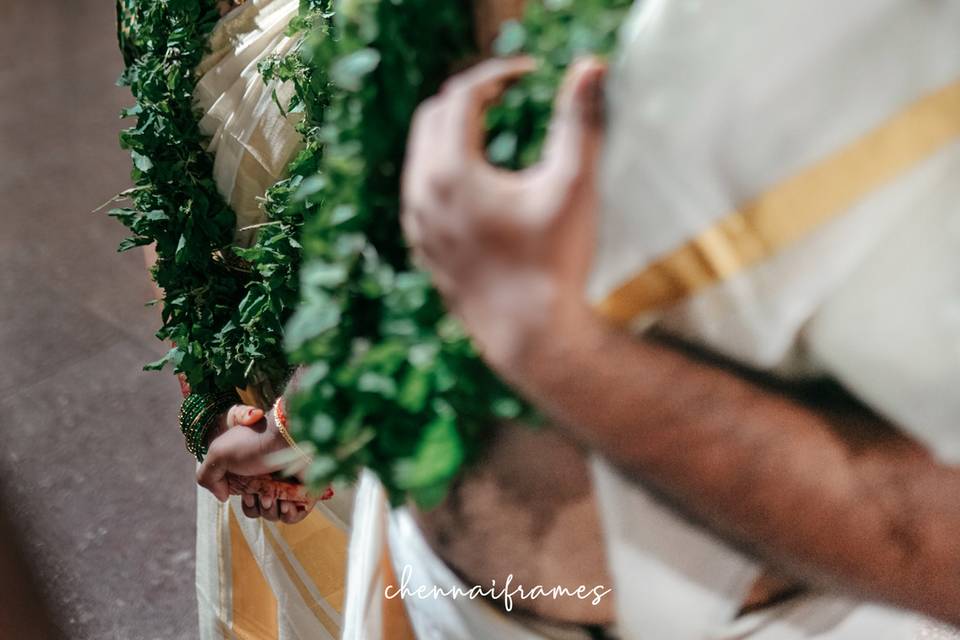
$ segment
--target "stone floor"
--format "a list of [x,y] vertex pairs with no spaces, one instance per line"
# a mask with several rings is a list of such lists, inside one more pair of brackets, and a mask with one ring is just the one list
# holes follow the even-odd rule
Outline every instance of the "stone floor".
[[141,372],[141,365],[163,353],[162,345],[151,336],[158,325],[156,311],[142,306],[152,295],[139,251],[118,256],[114,248],[124,234],[119,224],[93,209],[127,186],[129,159],[117,146],[118,110],[130,102],[129,94],[113,85],[120,70],[113,19],[113,3],[106,0],[0,0],[0,223],[0,414],[5,442],[0,446],[0,495],[25,544],[26,555],[55,612],[54,623],[68,639],[166,640],[196,637],[193,592],[193,471],[175,424],[179,390],[171,375]]

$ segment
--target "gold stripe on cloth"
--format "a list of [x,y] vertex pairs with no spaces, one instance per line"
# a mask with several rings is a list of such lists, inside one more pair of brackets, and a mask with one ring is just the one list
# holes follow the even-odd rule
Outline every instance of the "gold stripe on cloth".
[[[304,581],[300,574],[292,564],[276,535],[269,527],[263,527],[264,539],[266,539],[290,580],[294,585],[303,601],[332,638],[338,638],[340,634],[340,625],[326,613],[322,604]],[[319,546],[323,546],[323,541],[314,539],[310,543]],[[341,551],[344,555],[344,563],[346,556],[346,544]],[[317,512],[313,512],[307,519],[313,518]],[[303,525],[306,520],[297,526]]]
[[[234,634],[241,640],[279,640],[277,600],[269,584],[263,575],[255,557],[248,545],[233,510],[229,509],[229,523],[231,547],[232,603],[232,626]],[[263,526],[262,520],[258,525]]]
[[315,510],[303,521],[295,525],[277,523],[277,529],[290,551],[320,595],[340,614],[343,610],[344,587],[346,579],[348,541],[347,534],[324,516],[322,512]]
[[960,136],[960,86],[958,82],[925,96],[889,120],[852,143],[772,188],[677,249],[654,262],[616,289],[595,307],[598,312],[616,325],[628,325],[642,313],[676,303],[709,286],[722,281],[757,264],[814,231],[821,225],[845,213],[861,199],[903,174]]

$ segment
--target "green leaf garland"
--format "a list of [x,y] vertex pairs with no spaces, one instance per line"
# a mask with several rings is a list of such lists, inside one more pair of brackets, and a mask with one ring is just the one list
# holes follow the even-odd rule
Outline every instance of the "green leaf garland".
[[[171,363],[175,371],[184,373],[193,390],[208,392],[266,383],[275,388],[287,375],[289,366],[283,347],[283,327],[299,297],[300,227],[312,204],[292,198],[305,178],[316,173],[320,151],[317,132],[324,105],[325,72],[302,57],[298,48],[287,56],[266,59],[260,69],[265,81],[291,81],[295,88],[293,101],[281,109],[306,114],[297,126],[304,139],[304,149],[290,165],[289,177],[266,191],[263,205],[269,221],[258,230],[255,245],[244,249],[232,247],[236,217],[217,190],[212,177],[212,161],[200,132],[192,95],[197,81],[195,70],[206,51],[209,35],[219,17],[215,1],[167,0],[160,2],[125,0],[120,5],[121,44],[127,65],[119,83],[129,87],[137,103],[122,114],[138,120],[121,134],[121,144],[131,152],[134,188],[126,192],[133,204],[110,212],[135,234],[121,243],[119,250],[155,243],[158,257],[152,276],[163,290],[162,327],[157,336],[176,345],[162,359],[146,367],[157,370]],[[299,16],[292,21],[287,34],[310,33],[312,38],[322,37],[326,2],[302,1]]]
[[[414,109],[474,52],[469,6],[440,0],[354,0],[339,2],[329,34],[311,52],[330,69],[329,104],[322,123],[324,152],[309,191],[319,206],[305,225],[301,304],[288,327],[287,343],[294,360],[307,366],[305,390],[291,402],[294,436],[313,445],[316,455],[310,478],[315,482],[354,478],[363,466],[377,472],[394,504],[409,498],[427,508],[442,499],[457,473],[480,453],[489,423],[499,419],[532,420],[533,412],[484,365],[458,323],[448,315],[427,276],[411,267],[399,224],[399,177],[409,125]],[[520,167],[535,161],[550,118],[552,101],[564,69],[578,54],[610,52],[617,29],[631,3],[626,0],[530,3],[523,21],[507,24],[497,44],[502,54],[528,53],[540,60],[539,70],[508,91],[502,104],[490,113],[492,159],[505,166]]]

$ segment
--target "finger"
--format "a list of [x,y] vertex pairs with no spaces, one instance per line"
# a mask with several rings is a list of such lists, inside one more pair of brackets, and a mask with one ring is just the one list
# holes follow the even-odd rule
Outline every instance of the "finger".
[[230,428],[241,425],[246,426],[251,426],[263,418],[264,412],[258,408],[239,404],[233,406],[227,411],[225,423],[226,427]]
[[260,513],[258,503],[254,494],[244,494],[242,497],[242,510],[245,516],[252,519],[260,518]]
[[296,524],[304,520],[310,514],[310,509],[305,505],[298,503],[294,503],[290,512],[283,520],[288,524]]
[[422,235],[418,219],[414,211],[410,208],[404,207],[401,212],[401,226],[403,234],[409,248],[416,250],[422,241]]
[[275,500],[273,496],[269,496],[259,495],[258,497],[261,517],[269,521],[275,522],[279,520],[279,516],[278,501]]
[[[420,208],[413,204],[414,198],[411,198],[410,204],[402,207],[400,220],[404,237],[413,254],[412,259],[415,265],[417,264],[416,260],[419,259],[418,252],[424,243],[425,237],[423,231]],[[415,200],[420,203],[424,203],[422,197]],[[405,172],[405,176],[414,172]]]
[[290,524],[296,522],[295,518],[297,513],[296,504],[287,500],[278,500],[278,508],[280,520],[285,523]]
[[435,141],[435,133],[443,112],[443,105],[439,97],[435,96],[423,101],[417,108],[412,119],[405,155],[407,159],[417,159],[430,156],[429,152]]
[[252,426],[262,420],[265,414],[263,410],[257,407],[247,406],[246,405],[238,407],[239,415],[236,420],[236,425]]
[[[403,168],[401,191],[402,214],[401,218],[402,224],[407,217],[406,212],[424,202],[427,192],[429,172],[423,169],[432,166],[436,159],[434,154],[438,129],[442,129],[442,119],[443,113],[442,104],[439,98],[433,97],[421,103],[414,115],[409,135]],[[411,246],[416,246],[420,237],[415,233],[406,237]]]
[[592,167],[602,134],[602,90],[606,72],[606,64],[595,58],[586,58],[577,61],[568,71],[558,94],[546,142],[542,169],[553,176],[569,178],[580,173],[585,169]]
[[212,493],[220,502],[225,502],[229,496],[229,486],[226,479],[227,467],[219,449],[212,445],[210,450],[197,471],[197,480],[198,484]]
[[485,131],[484,114],[488,107],[498,99],[510,84],[536,68],[535,60],[527,56],[503,59],[493,59],[483,62],[460,74],[449,81],[444,90],[446,106],[448,113],[444,135],[449,137],[455,151],[465,153],[467,158],[485,160]]
[[311,512],[316,505],[317,499],[313,498],[305,502],[292,503],[293,509],[292,508],[293,513],[289,518],[289,524],[294,524],[303,521]]

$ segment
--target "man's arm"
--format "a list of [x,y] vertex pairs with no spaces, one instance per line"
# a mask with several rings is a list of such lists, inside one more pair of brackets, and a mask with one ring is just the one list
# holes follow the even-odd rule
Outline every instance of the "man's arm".
[[596,101],[603,67],[589,60],[574,66],[560,95],[543,162],[521,173],[508,173],[488,166],[482,151],[483,109],[510,80],[530,69],[530,60],[485,62],[448,83],[443,93],[424,104],[414,122],[404,171],[404,233],[453,311],[461,318],[489,363],[530,399],[607,458],[731,542],[815,584],[913,608],[958,624],[960,611],[960,471],[939,466],[915,446],[896,438],[859,441],[836,427],[871,419],[861,410],[837,414],[814,409],[656,342],[639,340],[604,325],[582,302],[594,239],[598,202],[594,172],[602,131]]
[[525,333],[524,347],[498,366],[528,397],[628,474],[656,490],[728,540],[806,581],[911,608],[960,623],[960,471],[937,465],[913,443],[897,437],[862,438],[858,427],[885,432],[881,421],[850,405],[817,410],[652,340],[639,341],[605,325],[585,309]]

